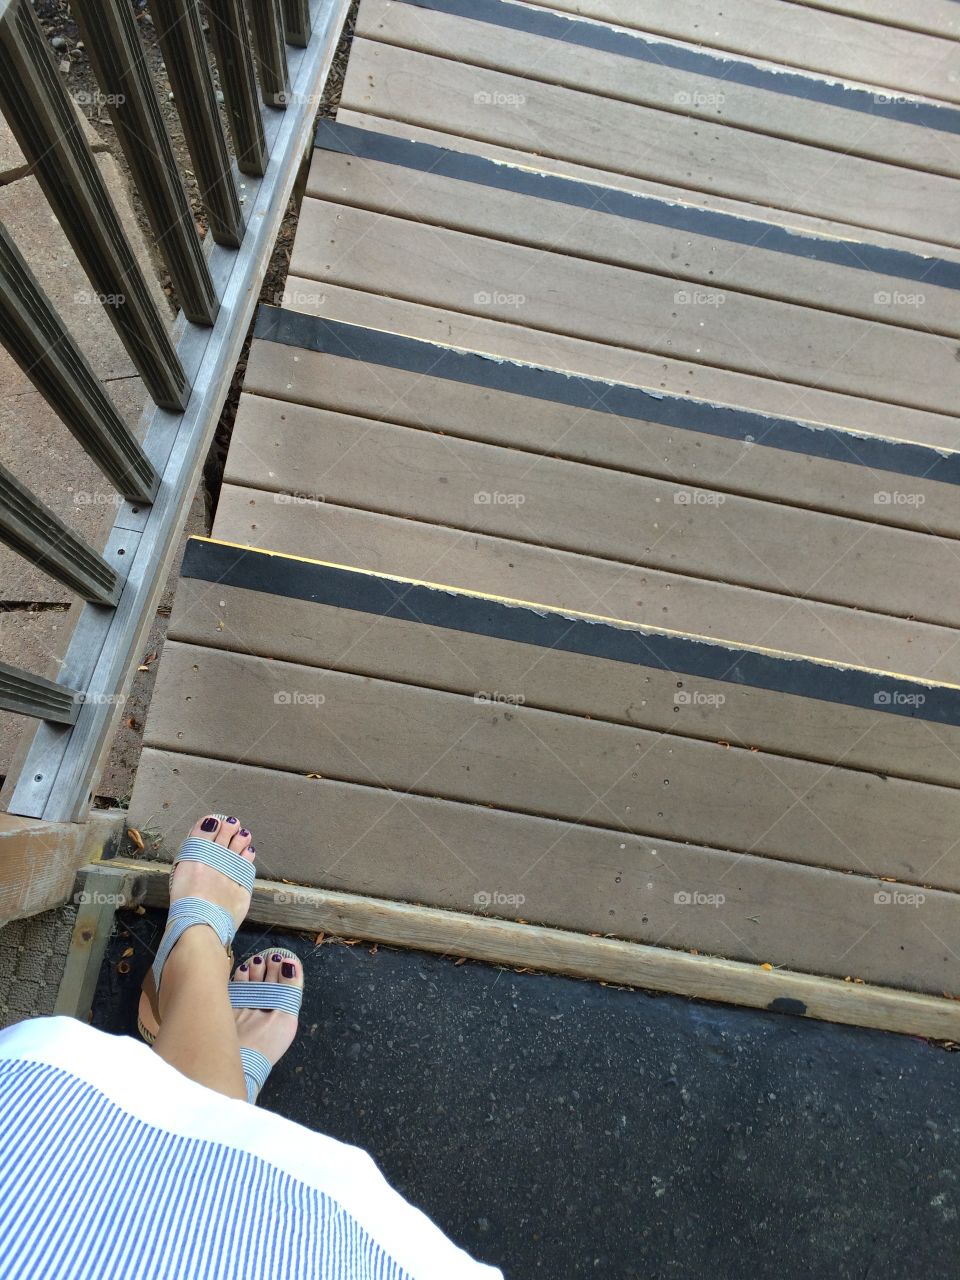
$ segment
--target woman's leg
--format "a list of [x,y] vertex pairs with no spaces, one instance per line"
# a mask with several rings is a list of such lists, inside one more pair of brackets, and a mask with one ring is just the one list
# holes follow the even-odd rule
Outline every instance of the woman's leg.
[[[199,924],[187,930],[172,949],[163,971],[159,994],[161,1025],[154,1047],[159,1056],[195,1081],[234,1098],[247,1099],[235,1018],[227,993],[229,966],[227,953],[214,930]],[[203,863],[180,862],[171,875],[170,902],[189,896],[200,897],[229,911],[239,926],[249,909],[249,893],[226,876]],[[252,861],[255,853],[250,833],[235,819],[219,820],[210,814],[195,825],[191,834],[205,837]]]

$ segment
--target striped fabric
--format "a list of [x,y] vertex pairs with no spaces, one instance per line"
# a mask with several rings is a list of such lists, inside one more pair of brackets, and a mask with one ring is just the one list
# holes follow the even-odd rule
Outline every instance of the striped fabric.
[[204,899],[196,897],[184,897],[173,903],[169,910],[165,932],[157,951],[152,968],[157,989],[159,989],[163,968],[174,946],[187,929],[199,924],[205,924],[213,928],[224,945],[228,946],[235,936],[236,926],[229,912]]
[[473,1262],[420,1213],[390,1189],[365,1153],[190,1082],[137,1041],[106,1035],[66,1018],[37,1019],[0,1032],[0,1279],[7,1280],[217,1280],[502,1280],[500,1272]]
[[212,840],[198,836],[190,836],[185,839],[175,859],[175,863],[182,861],[196,861],[210,866],[226,875],[248,891],[252,892],[256,875],[254,863]]

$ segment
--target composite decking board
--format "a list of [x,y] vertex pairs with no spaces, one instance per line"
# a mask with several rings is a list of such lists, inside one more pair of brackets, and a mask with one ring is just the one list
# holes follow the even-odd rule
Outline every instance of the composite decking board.
[[356,37],[353,44],[342,97],[345,106],[470,137],[516,147],[599,168],[837,220],[858,228],[876,228],[949,246],[955,242],[957,180],[829,151],[798,142],[768,137],[491,70]]
[[812,657],[825,662],[867,667],[921,680],[960,684],[960,635],[951,629],[606,561],[601,559],[324,503],[277,504],[273,495],[232,485],[223,485],[213,533],[220,540],[461,588],[698,635],[734,645],[755,646]]
[[870,22],[886,25],[899,29],[923,32],[955,40],[960,39],[960,17],[957,12],[956,0],[911,0],[910,5],[904,5],[901,0],[790,0],[806,7],[824,11],[846,13]]
[[[293,400],[328,394],[313,386],[316,370],[309,355],[319,352],[450,381],[499,390],[668,427],[801,453],[894,474],[954,484],[960,482],[960,453],[943,451],[901,439],[885,439],[789,418],[779,418],[732,403],[712,403],[664,393],[654,381],[647,387],[607,379],[608,369],[595,369],[589,357],[596,348],[592,344],[543,341],[540,352],[523,345],[528,332],[521,327],[494,324],[494,333],[504,340],[492,348],[459,349],[458,336],[445,332],[435,341],[406,336],[401,324],[387,331],[285,308],[262,308],[256,321],[249,386],[262,394]],[[560,369],[546,367],[542,355],[561,356],[569,352],[580,357]],[[287,284],[301,308],[310,305],[296,276]],[[943,418],[943,434],[957,447],[955,420]],[[377,298],[354,290],[355,297],[376,308]],[[625,371],[639,373],[640,359],[626,362]],[[475,329],[489,331],[489,322],[477,317]],[[540,355],[537,365],[514,363]],[[445,326],[451,313],[441,312],[437,319]],[[331,286],[314,286],[318,298]],[[797,391],[798,404],[807,399]]]
[[801,386],[823,387],[864,398],[945,413],[955,410],[960,374],[954,345],[938,336],[726,290],[684,289],[673,279],[419,223],[358,208],[304,198],[291,264],[294,274],[466,313],[489,315],[509,324],[681,358]]
[[924,685],[918,705],[916,684],[855,670],[841,671],[810,662],[706,645],[689,637],[645,631],[619,661],[616,630],[597,621],[550,626],[548,611],[455,595],[449,588],[374,579],[358,571],[281,558],[212,542],[189,543],[170,621],[170,639],[461,693],[509,707],[513,701],[624,724],[765,751],[955,787],[960,784],[956,763],[960,750],[960,728],[941,719],[922,719],[915,713],[936,717],[944,692]]
[[[148,748],[143,752],[130,809],[132,819],[147,829],[163,825],[168,859],[205,803],[251,815],[261,876],[465,911],[517,917],[552,925],[844,977],[849,976],[935,993],[960,990],[960,964],[948,944],[957,905],[954,895],[928,889],[919,908],[893,900],[911,891],[865,878],[754,857],[733,857],[723,852],[450,802],[324,779],[316,779]],[[503,902],[510,895],[524,895],[523,904]]]
[[[932,35],[895,30],[850,16],[772,0],[739,0],[735,8],[719,0],[528,0],[528,3],[703,46],[841,78],[951,101],[960,101],[960,76],[953,44],[939,37],[948,33],[937,24],[928,28]],[[906,8],[897,0],[896,8],[902,15]]]
[[144,742],[149,746],[211,758],[225,759],[225,743],[238,742],[235,759],[285,772],[312,773],[339,780],[679,841],[944,889],[960,888],[960,790],[862,772],[523,706],[479,703],[472,697],[170,641],[164,647],[164,692],[152,700]]
[[722,213],[752,223],[758,221],[772,229],[860,244],[869,243],[935,261],[960,262],[960,249],[946,245],[934,246],[920,239],[880,231],[874,228],[853,230],[849,225],[827,219],[720,196],[715,193],[686,190],[678,186],[611,172],[582,163],[574,163],[540,153],[535,155],[520,148],[473,138],[464,138],[437,128],[403,122],[340,105],[336,123],[362,130],[380,132],[386,137],[415,140],[468,155],[479,155],[514,167],[529,168],[533,174],[544,174],[592,184],[604,190],[619,191],[669,202],[684,209]]
[[[312,408],[343,413],[367,421],[384,421],[458,438],[514,447],[538,454],[673,481],[680,485],[766,499],[812,510],[857,517],[881,525],[960,538],[960,507],[955,486],[912,477],[909,484],[917,499],[909,505],[891,502],[891,490],[872,468],[790,452],[670,428],[643,418],[630,418],[419,374],[318,352],[299,353],[289,348],[276,359],[266,362],[257,343],[252,388],[272,377],[283,378],[285,362],[298,375],[304,362],[309,364],[310,389],[304,391],[302,377],[295,383],[302,400],[278,399],[263,392],[241,392],[238,414],[245,421],[264,407],[265,422],[287,413],[291,419]],[[294,492],[326,497],[321,478],[300,478]],[[269,464],[256,479],[255,487],[271,487]]]
[[[355,31],[361,36],[548,82],[781,137],[940,172],[956,172],[956,147],[945,147],[934,137],[917,136],[918,128],[951,135],[960,133],[960,111],[946,105],[880,94],[875,90],[728,57],[713,51],[678,44],[505,0],[362,0]],[[845,116],[850,111],[870,117],[879,128],[863,131]]]
[[[682,204],[672,200],[533,169],[487,156],[329,120],[320,120],[315,140],[317,151],[308,177],[307,194],[326,197],[336,178],[331,152],[374,163],[374,174],[368,175],[366,164],[352,167],[342,193],[349,203],[360,203],[374,195],[381,200],[414,196],[428,179],[455,179],[484,187],[483,201],[466,204],[461,188],[451,187],[459,200],[444,203],[444,217],[485,217],[498,190],[578,208],[598,215],[597,228],[605,227],[602,215],[642,222],[645,228],[633,242],[638,250],[653,236],[652,227],[695,236],[696,241],[682,241],[686,255],[710,242],[716,255],[725,241],[737,247],[726,252],[740,256],[745,247],[778,276],[776,296],[794,296],[790,284],[812,278],[774,254],[800,258],[819,267],[818,275],[835,286],[854,291],[861,282],[850,270],[870,275],[868,291],[852,308],[849,295],[834,301],[833,310],[854,310],[877,306],[871,296],[879,287],[890,291],[906,280],[933,289],[960,290],[960,263],[878,244],[845,240],[777,226],[761,219]],[[413,172],[407,186],[399,191],[396,178],[382,172],[381,165],[393,165]],[[827,286],[811,294],[818,304],[825,304]],[[434,199],[448,187],[436,182],[430,185]],[[671,260],[672,246],[660,256],[664,264]],[[726,270],[737,264],[732,258]]]
[[[788,235],[784,239],[812,252],[786,254],[769,245],[761,224],[749,224],[750,231],[740,238],[718,239],[710,229],[663,225],[662,213],[676,207],[619,193],[628,208],[624,217],[605,205],[602,189],[586,197],[575,182],[557,180],[561,189],[546,199],[536,193],[552,180],[480,159],[464,167],[462,154],[430,148],[427,154],[410,151],[423,146],[389,138],[369,149],[395,151],[390,159],[355,158],[341,151],[315,153],[305,191],[309,197],[510,243],[643,272],[674,281],[675,290],[686,291],[689,305],[697,306],[696,297],[727,290],[873,321],[886,326],[960,338],[960,272],[951,264],[911,257],[901,266],[914,277],[878,274],[859,251],[870,248],[877,268],[888,251],[845,243],[842,263],[823,261],[821,253],[839,243]],[[939,265],[952,280],[948,287],[937,286],[923,274],[934,275]],[[449,158],[470,177],[438,171]],[[464,185],[464,181],[481,185],[482,193]],[[697,222],[713,218],[697,210]]]
[[949,626],[960,627],[960,593],[943,588],[960,569],[960,542],[722,492],[523,451],[276,401],[248,398],[237,414],[224,476],[226,482],[274,494],[278,503],[293,495],[623,562]]
[[[898,474],[952,481],[957,449],[956,417],[785,383],[592,342],[437,308],[288,274],[282,299],[288,315],[312,316],[313,326],[302,320],[261,321],[261,337],[300,326],[305,349],[316,346],[310,330],[350,335],[337,346],[345,356],[358,329],[374,330],[391,353],[397,340],[426,343],[483,358],[505,372],[497,378],[512,379],[514,367],[542,367],[562,376],[575,388],[583,381],[601,394],[590,406],[601,409],[622,396],[666,400],[663,417],[679,430],[690,429],[819,456],[841,458]],[[267,393],[288,399],[297,380],[288,378]],[[744,427],[745,416],[754,421],[760,432]],[[266,343],[254,343],[262,356]],[[437,363],[447,367],[445,355]]]

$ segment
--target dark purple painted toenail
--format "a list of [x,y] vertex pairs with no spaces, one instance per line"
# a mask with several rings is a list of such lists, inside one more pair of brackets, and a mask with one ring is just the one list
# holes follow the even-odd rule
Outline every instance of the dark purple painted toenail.
[[250,831],[242,827],[239,833],[242,837],[248,838],[251,834]]
[[202,831],[211,832],[217,829],[218,823],[217,819],[211,817],[207,817],[200,823]]
[[252,855],[256,852],[254,845],[250,845],[246,852]]
[[282,965],[282,976],[285,978],[290,979],[295,976],[295,965],[289,961],[285,961]]
[[256,966],[263,963],[262,957],[258,955],[253,958],[253,962]]
[[239,966],[240,972],[248,972],[248,967],[247,963],[244,963]]
[[236,817],[228,816],[226,819],[227,822],[231,824],[237,824],[238,820]]
[[274,953],[271,958],[273,962],[278,963],[282,960],[282,956],[278,953]]

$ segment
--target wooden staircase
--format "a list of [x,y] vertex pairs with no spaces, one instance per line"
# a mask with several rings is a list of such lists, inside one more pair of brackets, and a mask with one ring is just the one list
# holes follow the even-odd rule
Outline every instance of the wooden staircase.
[[960,869],[960,520],[957,424],[960,256],[953,246],[960,154],[942,63],[922,101],[910,70],[957,46],[939,0],[917,5],[910,31],[889,21],[878,0],[832,8],[751,0],[770,19],[786,7],[805,31],[848,32],[851,84],[824,79],[827,44],[771,26],[770,66],[734,21],[689,46],[692,6],[632,5],[629,31],[616,0],[577,5],[581,17],[507,0],[363,0],[339,120],[320,126],[282,309],[261,311],[211,540],[194,540],[185,558],[130,815],[165,857],[200,811],[238,812],[257,835],[261,916],[300,925],[338,917],[365,936],[960,1040],[960,956],[955,945]]

